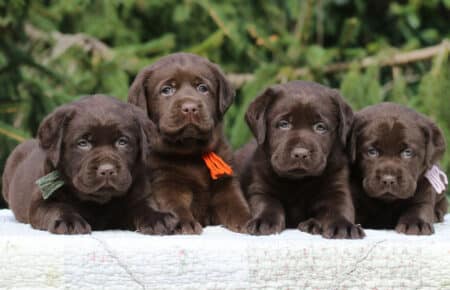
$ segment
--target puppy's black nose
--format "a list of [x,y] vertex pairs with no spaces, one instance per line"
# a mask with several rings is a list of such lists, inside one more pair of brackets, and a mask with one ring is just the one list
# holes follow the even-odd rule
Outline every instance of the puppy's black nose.
[[109,177],[113,176],[117,174],[116,167],[113,165],[109,163],[104,163],[99,166],[97,170],[97,176],[102,177]]
[[182,104],[181,109],[182,113],[185,114],[197,114],[199,110],[199,106],[196,103],[192,102],[186,102]]
[[381,183],[385,186],[391,186],[396,185],[397,181],[396,177],[392,175],[386,174],[381,177]]
[[291,156],[293,159],[306,160],[310,158],[311,153],[308,149],[304,148],[296,148],[291,152]]

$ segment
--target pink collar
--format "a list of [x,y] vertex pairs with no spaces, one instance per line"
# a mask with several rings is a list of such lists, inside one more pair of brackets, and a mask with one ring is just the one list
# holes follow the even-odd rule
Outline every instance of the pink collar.
[[424,176],[425,176],[436,191],[439,195],[440,194],[446,189],[446,185],[448,185],[448,179],[445,173],[441,170],[435,165],[433,165],[432,168],[427,171]]

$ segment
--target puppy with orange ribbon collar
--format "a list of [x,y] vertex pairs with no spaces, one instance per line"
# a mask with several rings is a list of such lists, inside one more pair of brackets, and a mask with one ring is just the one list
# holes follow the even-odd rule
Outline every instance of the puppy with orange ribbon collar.
[[180,220],[174,232],[184,234],[200,234],[203,226],[220,224],[235,232],[245,232],[251,216],[249,208],[240,188],[239,180],[234,176],[231,166],[232,160],[232,151],[224,136],[222,126],[222,118],[234,99],[234,90],[217,65],[200,56],[184,53],[177,53],[165,57],[150,66],[145,68],[138,74],[129,91],[129,102],[146,110],[149,119],[155,123],[158,130],[157,136],[152,141],[149,163],[153,196],[156,207],[172,213]]

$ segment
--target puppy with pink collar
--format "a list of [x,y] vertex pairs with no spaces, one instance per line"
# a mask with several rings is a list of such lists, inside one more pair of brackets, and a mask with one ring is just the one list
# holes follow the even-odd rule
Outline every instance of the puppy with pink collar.
[[400,233],[415,235],[429,235],[434,233],[433,223],[442,221],[444,216],[447,212],[448,204],[445,193],[448,183],[447,177],[437,164],[443,158],[446,148],[444,137],[440,129],[428,118],[406,107],[391,103],[383,103],[368,107],[356,113],[351,135],[350,146],[350,152],[352,163],[352,183],[356,212],[356,223],[360,224],[365,228],[391,228]]

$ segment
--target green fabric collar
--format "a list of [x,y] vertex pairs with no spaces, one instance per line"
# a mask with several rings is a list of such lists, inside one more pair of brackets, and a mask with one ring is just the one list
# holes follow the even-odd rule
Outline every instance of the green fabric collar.
[[43,199],[45,200],[49,198],[56,190],[60,188],[64,185],[64,181],[61,179],[61,175],[59,171],[55,170],[35,181],[36,184],[39,188],[42,194]]

